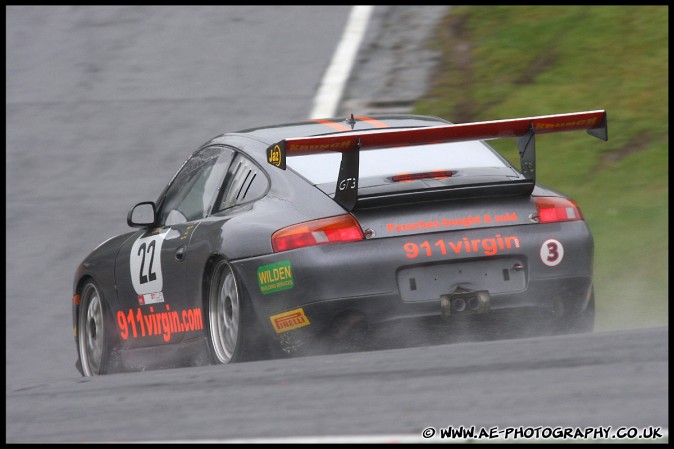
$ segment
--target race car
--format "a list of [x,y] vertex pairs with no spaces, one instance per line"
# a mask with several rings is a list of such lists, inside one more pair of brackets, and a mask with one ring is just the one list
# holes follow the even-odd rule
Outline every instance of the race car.
[[[457,317],[514,315],[536,310],[547,329],[562,332],[590,332],[594,326],[593,237],[576,202],[536,182],[535,135],[581,130],[607,141],[606,111],[591,111],[462,124],[454,124],[437,117],[403,114],[323,119],[243,130],[218,136],[199,147],[178,170],[156,201],[141,201],[128,212],[127,224],[135,230],[109,239],[93,250],[78,267],[74,276],[72,310],[78,369],[83,376],[179,366],[230,363],[294,353],[308,342],[339,338],[389,323],[430,322],[449,328]],[[487,140],[514,137],[521,157],[519,169],[487,144]]]

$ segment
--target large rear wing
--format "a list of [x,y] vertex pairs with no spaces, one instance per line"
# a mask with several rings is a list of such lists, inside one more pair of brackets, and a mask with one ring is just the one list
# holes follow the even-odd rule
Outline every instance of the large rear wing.
[[419,128],[352,132],[340,134],[310,137],[291,138],[275,143],[267,148],[267,159],[270,164],[285,170],[287,157],[334,152],[343,153],[336,187],[334,200],[348,211],[353,209],[357,200],[359,169],[359,151],[439,143],[484,140],[512,137],[516,138],[520,157],[521,171],[525,178],[535,183],[535,135],[570,131],[587,130],[587,133],[604,141],[608,140],[606,111],[602,110],[523,118]]

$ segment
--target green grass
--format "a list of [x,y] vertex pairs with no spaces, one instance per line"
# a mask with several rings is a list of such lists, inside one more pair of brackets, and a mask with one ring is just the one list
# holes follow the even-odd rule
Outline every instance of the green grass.
[[[429,94],[415,103],[415,113],[437,115],[456,123],[513,118],[602,109],[607,110],[609,141],[604,143],[581,132],[547,135],[537,137],[537,179],[539,183],[565,193],[578,202],[595,238],[595,287],[597,299],[597,331],[668,325],[668,6],[463,6],[452,7],[439,28],[434,46],[441,51],[443,58]],[[519,168],[519,161],[513,138],[490,142]]]

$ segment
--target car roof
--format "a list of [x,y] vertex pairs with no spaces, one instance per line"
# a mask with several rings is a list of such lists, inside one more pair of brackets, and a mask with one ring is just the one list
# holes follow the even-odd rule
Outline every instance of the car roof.
[[233,134],[246,136],[263,142],[269,145],[289,138],[314,136],[372,129],[423,127],[446,125],[450,123],[438,117],[430,116],[403,114],[391,114],[387,115],[357,116],[346,118],[317,119],[298,122],[247,129],[238,131]]

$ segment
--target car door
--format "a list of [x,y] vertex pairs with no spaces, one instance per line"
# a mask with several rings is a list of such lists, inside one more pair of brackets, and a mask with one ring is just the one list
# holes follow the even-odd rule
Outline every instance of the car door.
[[204,217],[210,213],[214,201],[218,197],[223,180],[234,154],[232,149],[220,146],[209,146],[195,152],[182,166],[158,202],[157,227],[140,231],[121,246],[116,262],[116,278],[119,307],[116,321],[124,347],[150,346],[180,342],[190,333],[204,331],[204,318],[200,307],[195,307],[186,294],[186,260],[188,256],[190,239]]

